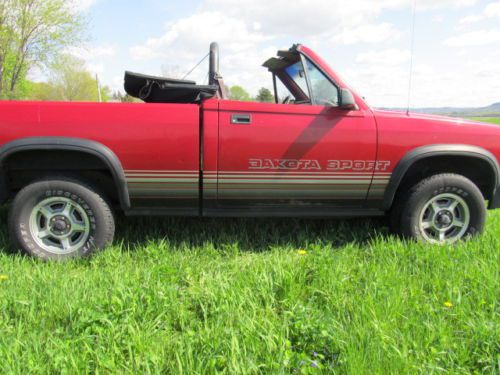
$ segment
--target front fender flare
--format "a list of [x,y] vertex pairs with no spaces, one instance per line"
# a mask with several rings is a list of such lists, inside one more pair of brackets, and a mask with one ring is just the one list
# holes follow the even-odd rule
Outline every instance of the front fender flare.
[[98,142],[79,138],[61,137],[30,137],[18,139],[7,143],[0,147],[0,166],[3,170],[5,159],[18,152],[26,151],[45,150],[51,150],[74,151],[90,154],[97,157],[106,164],[110,171],[117,189],[121,208],[125,211],[130,210],[130,200],[125,175],[121,163],[112,150]]
[[[416,148],[406,153],[396,166],[393,171],[390,181],[384,195],[383,208],[387,212],[391,207],[397,191],[405,175],[411,166],[416,162],[429,157],[442,156],[463,156],[475,158],[483,160],[489,163],[494,173],[495,181],[492,181],[494,187],[493,192],[493,198],[500,187],[500,168],[495,156],[487,150],[481,147],[469,145],[453,144],[435,144]],[[492,204],[490,201],[490,208]]]

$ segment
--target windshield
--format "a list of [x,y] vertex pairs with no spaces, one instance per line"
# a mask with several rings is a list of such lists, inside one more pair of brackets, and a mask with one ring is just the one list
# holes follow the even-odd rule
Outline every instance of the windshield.
[[305,59],[308,75],[315,104],[322,105],[337,106],[340,104],[338,99],[339,95],[337,87],[308,59]]
[[301,61],[298,62],[285,68],[285,71],[289,76],[297,85],[304,94],[309,97],[308,92],[307,82],[305,76],[305,74],[302,63]]

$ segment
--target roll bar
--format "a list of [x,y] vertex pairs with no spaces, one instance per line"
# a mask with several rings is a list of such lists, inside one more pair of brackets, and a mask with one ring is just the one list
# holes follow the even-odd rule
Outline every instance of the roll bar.
[[219,71],[219,47],[217,42],[213,42],[210,44],[209,63],[209,85],[216,85],[218,88],[217,92],[217,96],[221,99],[227,99],[228,95],[226,89],[223,79]]
[[213,41],[210,45],[209,64],[209,85],[213,85],[218,84],[219,72],[219,48],[218,43],[214,42]]

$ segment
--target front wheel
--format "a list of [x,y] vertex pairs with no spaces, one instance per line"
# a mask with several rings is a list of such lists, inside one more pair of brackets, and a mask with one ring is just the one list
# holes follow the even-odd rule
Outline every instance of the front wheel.
[[33,183],[22,189],[16,196],[10,208],[9,223],[10,234],[13,242],[27,254],[43,259],[63,259],[73,257],[85,257],[111,243],[113,239],[115,227],[114,220],[110,207],[102,197],[93,189],[79,182],[62,178],[54,178]]
[[479,234],[483,231],[486,214],[485,201],[480,191],[473,182],[463,176],[452,174],[439,174],[425,179],[413,187],[406,196],[402,196],[403,201],[401,205],[400,229],[403,235],[428,243],[454,243],[462,239]]

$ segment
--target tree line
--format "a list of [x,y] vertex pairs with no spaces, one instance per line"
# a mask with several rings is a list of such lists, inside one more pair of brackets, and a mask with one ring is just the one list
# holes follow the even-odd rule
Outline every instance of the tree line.
[[233,100],[244,101],[270,102],[274,102],[274,96],[268,88],[262,87],[258,92],[257,96],[253,97],[242,87],[237,85],[229,88],[229,98]]
[[[86,67],[84,61],[67,53],[69,47],[76,46],[85,40],[85,20],[74,8],[74,0],[0,0],[0,99],[21,100],[84,101],[111,100],[127,102],[135,100],[119,92],[112,93],[108,87],[99,87],[97,79]],[[272,102],[274,97],[268,89],[262,87],[256,97],[252,98],[248,92],[240,86],[232,86],[229,91],[232,100]],[[29,73],[38,70],[45,78],[45,82],[35,82],[29,79]]]

